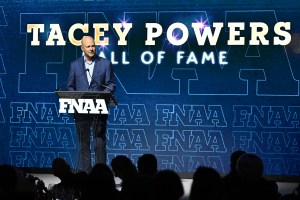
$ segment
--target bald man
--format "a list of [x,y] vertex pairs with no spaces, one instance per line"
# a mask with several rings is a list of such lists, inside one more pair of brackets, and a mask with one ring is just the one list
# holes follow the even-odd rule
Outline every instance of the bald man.
[[[84,36],[81,41],[81,48],[83,55],[71,63],[67,87],[68,91],[103,91],[114,92],[115,90],[114,74],[111,62],[105,58],[99,57],[96,53],[96,48],[94,39],[89,36]],[[80,148],[79,155],[79,169],[88,173],[89,173],[92,167],[91,156],[90,141],[91,131],[93,135],[95,157],[95,163],[102,163],[106,164],[106,145],[105,141],[106,137],[106,127],[107,115],[103,114],[79,114],[74,114]]]

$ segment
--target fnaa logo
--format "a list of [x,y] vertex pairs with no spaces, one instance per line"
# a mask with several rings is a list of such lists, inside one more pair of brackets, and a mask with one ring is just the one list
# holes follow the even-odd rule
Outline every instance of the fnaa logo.
[[60,98],[59,101],[60,104],[59,113],[75,113],[75,111],[76,111],[81,114],[108,114],[107,106],[104,99],[95,99],[97,100],[89,99],[80,99],[76,100],[74,99]]

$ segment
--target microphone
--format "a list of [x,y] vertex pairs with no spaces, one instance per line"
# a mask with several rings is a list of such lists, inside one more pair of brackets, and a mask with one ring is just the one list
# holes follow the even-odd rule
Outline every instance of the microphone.
[[91,80],[92,80],[98,84],[99,85],[107,89],[111,92],[112,92],[112,89],[105,85],[101,84],[92,77],[88,68],[85,70],[87,71],[89,76],[90,76]]
[[[59,87],[54,91],[60,91],[61,89],[68,81],[64,82],[63,84],[59,85]],[[78,76],[78,79],[80,77],[88,71],[90,70],[87,68],[86,68],[83,73]],[[74,76],[72,79],[72,82],[75,78]]]

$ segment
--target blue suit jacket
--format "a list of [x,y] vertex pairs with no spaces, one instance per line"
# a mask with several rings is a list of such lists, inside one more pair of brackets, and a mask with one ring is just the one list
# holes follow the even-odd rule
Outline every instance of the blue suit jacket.
[[[72,91],[107,91],[114,92],[115,90],[114,74],[111,62],[108,60],[104,58],[100,57],[96,55],[94,69],[93,71],[91,83],[89,85],[88,82],[87,75],[84,62],[84,58],[83,56],[77,59],[71,63],[68,81],[67,86],[67,90]],[[112,90],[110,90],[103,86],[104,85],[110,88]]]

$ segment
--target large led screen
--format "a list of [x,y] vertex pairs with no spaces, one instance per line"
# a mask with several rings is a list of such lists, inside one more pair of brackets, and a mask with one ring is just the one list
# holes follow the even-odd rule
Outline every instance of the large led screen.
[[267,176],[299,177],[300,159],[300,107],[299,103],[300,55],[300,6],[298,1],[201,1],[197,0],[185,1],[157,1],[63,0],[1,0],[0,6],[0,162],[28,168],[51,168],[52,159],[63,156],[75,169],[78,165],[78,143],[73,115],[59,113],[59,99],[54,90],[61,86],[62,92],[65,88],[71,61],[82,55],[80,40],[84,34],[92,35],[97,41],[97,54],[110,60],[113,66],[116,80],[117,89],[114,95],[119,105],[109,107],[109,116],[107,130],[107,165],[117,155],[126,155],[136,163],[138,157],[148,152],[157,155],[159,169],[172,169],[181,173],[192,173],[200,165],[213,167],[221,173],[227,173],[229,169],[229,160],[232,152],[239,149],[259,155],[263,160]]

